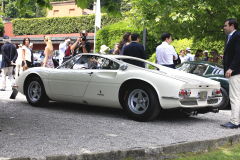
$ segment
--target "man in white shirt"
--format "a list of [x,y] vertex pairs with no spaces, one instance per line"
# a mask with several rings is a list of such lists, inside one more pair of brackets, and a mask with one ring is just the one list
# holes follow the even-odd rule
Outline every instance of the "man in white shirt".
[[175,68],[174,63],[173,65],[173,60],[179,59],[178,58],[178,56],[173,46],[169,44],[172,42],[172,37],[170,33],[163,33],[161,36],[162,41],[163,41],[161,45],[159,45],[156,49],[156,63],[162,65],[167,66],[165,67]]
[[66,39],[65,37],[65,41],[59,45],[59,65],[61,65],[63,61],[63,57],[65,56],[65,52],[67,48],[67,47],[71,41],[71,38],[67,37]]
[[180,56],[181,62],[182,63],[186,61],[185,50],[181,50],[180,52]]
[[194,57],[196,57],[190,53],[191,51],[190,47],[187,47],[186,50],[186,61],[194,61]]

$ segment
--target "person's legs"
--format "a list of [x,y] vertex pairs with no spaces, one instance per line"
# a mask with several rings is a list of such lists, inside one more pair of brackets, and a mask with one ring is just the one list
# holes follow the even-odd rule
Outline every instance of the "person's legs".
[[20,65],[18,63],[15,68],[15,77],[17,80],[19,72],[20,68]]
[[14,78],[12,73],[13,71],[13,66],[9,66],[11,67],[8,67],[8,76],[11,82],[11,88],[13,86],[14,82]]
[[230,122],[236,125],[240,125],[237,123],[239,123],[239,119],[240,105],[240,75],[234,75],[236,76],[231,76],[229,79],[229,94],[231,106],[231,117]]
[[5,90],[6,90],[6,75],[8,71],[8,67],[4,67],[3,69],[2,67],[2,89]]

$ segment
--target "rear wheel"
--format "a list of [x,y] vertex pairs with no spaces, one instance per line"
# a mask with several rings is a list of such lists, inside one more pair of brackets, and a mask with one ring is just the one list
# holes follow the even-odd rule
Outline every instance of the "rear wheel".
[[225,89],[221,87],[220,91],[221,90],[222,97],[219,98],[219,100],[220,102],[216,105],[212,107],[220,110],[222,110],[228,105],[229,101],[229,97]]
[[148,121],[154,119],[159,113],[161,108],[159,102],[158,97],[155,91],[151,86],[143,84],[144,85],[139,85],[131,87],[128,91],[125,92],[125,105],[124,107],[128,114],[131,119],[138,121]]
[[49,101],[48,95],[47,97],[44,87],[44,86],[40,78],[36,77],[34,77],[30,79],[27,84],[25,88],[26,97],[29,104],[31,104],[33,106],[45,106]]

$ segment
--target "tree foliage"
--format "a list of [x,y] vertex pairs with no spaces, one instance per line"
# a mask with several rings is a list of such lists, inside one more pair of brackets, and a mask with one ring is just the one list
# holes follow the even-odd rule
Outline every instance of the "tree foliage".
[[160,40],[161,33],[166,32],[172,33],[174,37],[181,38],[189,38],[194,37],[194,41],[196,40],[200,40],[206,37],[210,37],[215,41],[224,40],[224,36],[223,29],[224,20],[231,17],[238,18],[240,14],[239,10],[240,6],[240,0],[233,0],[229,1],[225,0],[166,0],[131,0],[132,9],[129,13],[129,19],[134,26],[140,27],[144,26],[149,30],[155,33]]
[[35,18],[42,17],[46,16],[46,9],[41,8],[37,5],[36,4],[35,0],[28,0],[27,6],[28,10],[22,14],[19,13],[23,10],[18,6],[17,5],[17,1],[13,0],[4,0],[4,16],[14,18]]
[[[101,9],[103,13],[104,12],[108,13],[108,15],[112,15],[116,17],[121,17],[121,14],[119,4],[121,0],[101,0],[103,1]],[[29,3],[30,0],[15,0],[16,6],[18,6],[20,8],[19,12],[23,15],[31,10],[31,6],[30,8]],[[52,4],[51,6],[50,2],[60,1],[62,0],[33,0],[36,4],[42,8],[47,8],[51,10],[52,8]],[[93,2],[93,0],[75,0],[77,6],[83,9],[90,5],[87,4],[92,4]],[[96,1],[98,0],[94,0]]]

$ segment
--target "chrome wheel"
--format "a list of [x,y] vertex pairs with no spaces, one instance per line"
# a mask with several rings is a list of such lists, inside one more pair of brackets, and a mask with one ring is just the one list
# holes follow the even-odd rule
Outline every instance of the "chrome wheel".
[[38,101],[41,97],[42,89],[41,90],[41,86],[37,81],[33,81],[29,84],[28,89],[28,94],[29,98],[33,103]]
[[145,113],[149,106],[149,98],[146,92],[141,89],[136,89],[134,90],[130,93],[130,94],[128,98],[128,105],[131,111],[136,114],[140,114]]

